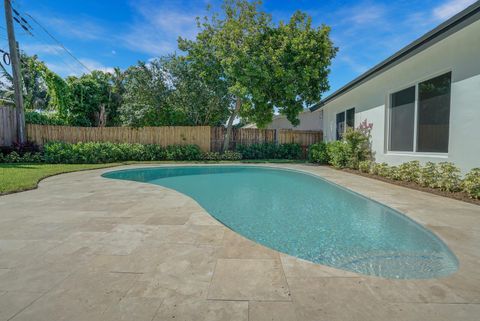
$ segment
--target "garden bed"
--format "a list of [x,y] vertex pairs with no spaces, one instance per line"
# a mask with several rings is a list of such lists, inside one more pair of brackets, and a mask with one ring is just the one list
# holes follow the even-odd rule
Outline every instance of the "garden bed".
[[470,197],[467,193],[463,192],[450,192],[444,191],[437,189],[428,187],[424,187],[416,183],[391,179],[376,175],[367,173],[360,172],[359,170],[349,169],[348,168],[338,169],[332,166],[328,166],[331,168],[365,177],[374,179],[396,185],[401,186],[412,189],[437,195],[454,199],[474,204],[480,206],[480,199],[474,199]]

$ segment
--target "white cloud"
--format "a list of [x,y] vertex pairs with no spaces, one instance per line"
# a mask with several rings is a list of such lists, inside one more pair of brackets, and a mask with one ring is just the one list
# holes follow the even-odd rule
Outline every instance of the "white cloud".
[[21,47],[21,50],[23,50],[29,54],[32,55],[36,54],[38,55],[42,54],[51,55],[60,55],[64,50],[61,46],[57,45],[34,44],[32,44],[24,43]]
[[[48,68],[55,72],[63,77],[72,76],[80,76],[88,72],[84,67],[77,62],[73,62],[57,58],[59,59],[46,60],[45,62]],[[105,72],[113,72],[114,68],[112,67],[108,67],[99,62],[95,60],[86,58],[81,58],[83,59],[79,59],[83,64],[91,70],[99,70]]]
[[475,2],[477,0],[450,0],[433,9],[433,15],[436,19],[440,20],[444,20],[449,18],[467,7]]
[[58,33],[65,37],[74,38],[80,40],[96,40],[100,39],[105,38],[106,31],[99,22],[95,21],[91,18],[87,17],[77,18],[71,18],[66,19],[54,17],[49,16],[48,19],[43,19],[45,24],[52,28]]
[[386,14],[386,8],[380,5],[366,4],[368,5],[361,5],[351,8],[346,14],[344,21],[348,23],[354,23],[357,27],[360,25],[373,25],[383,21]]
[[349,68],[355,72],[357,74],[361,74],[368,70],[370,68],[369,67],[363,64],[357,62],[357,61],[347,54],[342,54],[344,55],[339,56],[338,60],[343,62],[344,63],[349,66]]
[[114,68],[112,67],[108,67],[99,62],[95,60],[86,58],[81,58],[83,59],[79,59],[83,64],[91,70],[99,70],[105,72],[111,72],[111,74],[114,70]]
[[352,6],[346,6],[333,13],[336,18],[334,24],[345,26],[349,29],[370,28],[375,26],[377,27],[381,25],[384,26],[388,22],[386,18],[388,13],[387,7],[383,5],[374,3],[370,1],[365,2]]
[[179,2],[174,2],[164,5],[148,1],[136,2],[132,5],[138,16],[136,20],[126,34],[120,38],[130,50],[145,53],[156,56],[174,52],[177,47],[177,40],[179,36],[190,39],[195,37],[197,32],[196,23],[196,17],[202,15],[202,10],[205,8],[203,3],[198,7],[186,9],[185,3]]

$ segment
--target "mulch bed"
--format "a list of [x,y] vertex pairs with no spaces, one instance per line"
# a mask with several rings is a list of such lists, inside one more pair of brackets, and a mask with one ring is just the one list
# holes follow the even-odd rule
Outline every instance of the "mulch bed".
[[449,192],[443,191],[436,189],[421,186],[413,182],[409,182],[393,180],[383,177],[371,174],[363,173],[357,170],[347,169],[336,169],[338,170],[370,178],[385,182],[396,185],[433,194],[454,199],[474,204],[480,206],[480,199],[474,199],[470,198],[468,194],[464,192]]

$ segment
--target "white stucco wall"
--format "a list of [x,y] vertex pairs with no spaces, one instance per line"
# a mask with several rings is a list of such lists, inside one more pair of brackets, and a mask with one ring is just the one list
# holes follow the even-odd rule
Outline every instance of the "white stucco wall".
[[[386,162],[394,165],[411,160],[430,161],[436,162],[445,161],[453,162],[464,171],[480,166],[480,21],[476,21],[463,29],[444,39],[416,55],[388,70],[328,103],[323,107],[324,113],[324,136],[327,141],[335,140],[336,114],[355,106],[355,126],[365,119],[373,124],[372,137],[374,150],[377,162]],[[437,76],[448,71],[452,71],[449,141],[449,149],[447,154],[410,153],[392,152],[387,151],[387,123],[386,116],[389,94],[421,81]]]

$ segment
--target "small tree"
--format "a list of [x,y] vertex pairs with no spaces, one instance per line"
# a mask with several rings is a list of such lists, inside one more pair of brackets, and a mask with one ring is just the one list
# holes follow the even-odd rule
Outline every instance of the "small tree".
[[333,45],[329,37],[330,28],[324,25],[317,28],[312,27],[310,17],[303,13],[297,11],[287,23],[281,22],[274,26],[270,15],[260,10],[261,1],[234,0],[225,0],[222,6],[223,12],[222,16],[215,14],[198,21],[199,31],[195,40],[179,39],[179,48],[187,53],[186,59],[190,61],[202,71],[202,76],[211,80],[216,79],[225,83],[231,96],[231,110],[224,142],[224,149],[228,149],[233,121],[239,115],[255,122],[260,128],[271,122],[276,107],[294,126],[299,123],[297,116],[304,107],[320,100],[322,93],[329,89],[327,78],[331,61],[337,50]]

